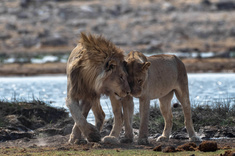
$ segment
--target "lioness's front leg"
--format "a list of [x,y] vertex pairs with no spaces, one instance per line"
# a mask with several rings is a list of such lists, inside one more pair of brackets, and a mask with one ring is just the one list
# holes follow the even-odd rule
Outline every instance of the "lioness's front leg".
[[112,106],[114,117],[113,127],[110,133],[110,135],[103,138],[103,142],[108,143],[118,143],[118,139],[120,132],[122,128],[123,123],[122,114],[122,108],[121,101],[116,99],[115,95],[111,94],[113,95],[110,95],[110,99]]
[[148,130],[149,116],[149,112],[150,102],[149,98],[145,97],[141,97],[139,100],[140,106],[139,108],[140,112],[140,122],[139,135],[138,144],[143,145],[149,144],[148,139]]
[[171,133],[172,127],[173,122],[172,121],[173,115],[172,117],[171,102],[173,95],[173,91],[172,91],[165,96],[159,99],[160,103],[160,109],[162,114],[164,118],[165,123],[164,128],[162,135],[157,138],[157,141],[166,141],[168,140]]
[[133,141],[133,131],[132,124],[134,108],[133,97],[132,97],[128,95],[127,97],[126,95],[126,97],[122,99],[123,113],[124,122],[125,130],[125,138],[124,138],[119,142],[126,143],[132,143]]
[[[86,121],[86,117],[84,117],[81,110],[82,106],[80,108],[79,106],[79,102],[76,101],[71,99],[67,99],[66,102],[67,107],[68,107],[75,122],[78,127],[90,143],[91,142],[96,142],[100,141],[101,137],[99,132],[96,127]],[[72,138],[74,136],[73,133],[71,134]],[[77,131],[76,127],[74,130]],[[77,137],[75,132],[75,137]],[[81,103],[81,105],[83,104],[85,103]],[[69,139],[72,140],[74,139]]]

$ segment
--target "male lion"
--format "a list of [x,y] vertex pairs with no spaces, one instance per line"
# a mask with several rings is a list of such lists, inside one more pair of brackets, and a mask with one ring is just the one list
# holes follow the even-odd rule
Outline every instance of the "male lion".
[[[115,117],[115,124],[119,126],[114,127],[110,135],[116,137],[120,132],[119,128],[122,123],[122,119],[120,110],[119,106],[116,106],[118,99],[127,95],[130,91],[129,85],[127,79],[127,75],[123,64],[124,60],[124,56],[123,51],[118,48],[113,44],[105,39],[101,36],[88,35],[88,36],[81,32],[81,38],[78,44],[71,53],[67,63],[67,97],[66,104],[70,111],[75,123],[70,136],[69,142],[74,143],[78,141],[84,141],[82,137],[81,133],[86,137],[88,141],[92,142],[96,142],[100,141],[101,137],[99,131],[102,127],[105,115],[100,105],[100,98],[101,94],[109,95],[111,100]],[[92,107],[94,114],[96,127],[86,121],[87,114]]]
[[[193,126],[191,115],[191,111],[189,98],[188,83],[187,75],[185,67],[183,63],[176,56],[172,55],[157,55],[146,57],[141,53],[136,51],[133,51],[128,54],[127,59],[127,63],[126,67],[128,74],[128,80],[131,90],[131,95],[135,97],[139,98],[140,106],[140,124],[138,144],[148,144],[148,126],[149,114],[150,100],[154,99],[159,98],[160,104],[160,109],[165,121],[165,126],[162,135],[158,137],[157,141],[161,141],[168,140],[171,133],[172,125],[172,120],[171,101],[174,93],[182,105],[183,110],[185,119],[185,123],[189,136],[190,140],[196,141],[200,141],[200,138],[196,136]],[[131,120],[129,120],[129,124],[131,124]]]

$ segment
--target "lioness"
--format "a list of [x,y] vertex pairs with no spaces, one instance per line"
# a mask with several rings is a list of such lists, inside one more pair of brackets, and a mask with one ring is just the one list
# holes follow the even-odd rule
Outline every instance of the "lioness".
[[[172,125],[172,119],[171,102],[174,92],[181,104],[183,109],[185,119],[185,123],[189,136],[190,140],[196,141],[200,141],[200,138],[196,136],[193,126],[191,115],[191,111],[189,98],[188,83],[187,75],[186,70],[184,65],[180,59],[173,55],[157,55],[146,57],[141,53],[137,51],[131,51],[126,58],[127,62],[126,68],[128,73],[128,79],[131,90],[131,95],[135,97],[139,98],[140,105],[139,109],[140,113],[140,123],[138,144],[148,144],[148,126],[149,114],[150,100],[154,99],[159,98],[160,104],[160,109],[165,121],[165,126],[163,132],[161,136],[157,138],[157,142],[158,141],[168,140],[171,133]],[[132,120],[129,120],[130,125]]]
[[[75,123],[70,136],[69,142],[74,143],[78,141],[84,141],[82,137],[81,133],[86,137],[88,141],[92,142],[96,142],[100,141],[101,137],[99,131],[102,127],[105,115],[100,105],[100,97],[102,93],[109,96],[112,103],[112,106],[115,117],[114,119],[116,127],[114,126],[112,131],[110,135],[115,137],[119,135],[120,129],[122,123],[122,119],[120,107],[116,105],[119,98],[124,97],[130,92],[130,88],[128,84],[127,77],[123,63],[124,61],[124,55],[122,50],[118,48],[113,44],[105,39],[101,36],[87,35],[81,32],[81,37],[78,44],[71,53],[67,63],[67,97],[66,104],[70,111]],[[96,127],[86,121],[87,114],[92,107],[95,118],[95,123]]]

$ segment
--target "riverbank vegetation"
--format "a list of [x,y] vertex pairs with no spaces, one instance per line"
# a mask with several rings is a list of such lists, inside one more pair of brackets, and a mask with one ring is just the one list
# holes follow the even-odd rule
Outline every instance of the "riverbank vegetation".
[[[194,102],[191,107],[192,114],[192,118],[194,125],[196,131],[199,131],[200,127],[209,126],[219,126],[217,127],[226,126],[231,126],[231,127],[235,126],[235,98],[229,98],[225,99],[219,99],[212,101],[208,101],[202,102],[205,104]],[[164,120],[161,114],[160,110],[159,105],[155,104],[155,105],[151,107],[150,112],[149,127],[150,133],[159,133],[163,130],[164,126]],[[172,108],[173,116],[173,131],[177,131],[183,128],[184,126],[184,117],[182,109],[180,104],[175,103]],[[134,122],[133,126],[134,128],[138,128],[140,123],[139,114],[138,112],[134,117]]]
[[[209,126],[220,127],[235,127],[235,98],[228,98],[226,99],[220,99],[212,101],[206,101],[202,103],[193,102],[191,110],[192,112],[192,118],[194,125],[196,131],[199,131],[201,127]],[[34,99],[30,101],[18,101],[16,100],[12,101],[0,100],[0,127],[4,127],[9,124],[5,118],[10,115],[26,116],[29,121],[32,116],[32,120],[36,118],[44,118],[48,120],[44,122],[52,123],[58,120],[55,119],[57,114],[64,119],[69,117],[69,114],[67,110],[63,108],[55,108],[44,102],[40,100]],[[153,135],[157,133],[161,133],[164,127],[164,120],[161,114],[160,109],[158,104],[154,104],[150,109],[149,120],[149,133]],[[182,130],[184,127],[184,117],[182,109],[180,104],[176,103],[172,105],[173,119],[173,132]],[[136,113],[133,118],[133,128],[138,129],[140,124],[139,113]],[[113,124],[112,123],[109,119],[109,124]],[[52,118],[50,117],[55,116]],[[40,113],[36,112],[42,112]]]

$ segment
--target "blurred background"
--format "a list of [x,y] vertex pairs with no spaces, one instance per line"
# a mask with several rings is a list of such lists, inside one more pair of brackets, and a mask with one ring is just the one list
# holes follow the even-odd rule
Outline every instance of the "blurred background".
[[[113,42],[127,53],[132,50],[137,50],[150,55],[154,54],[167,53],[175,54],[182,58],[188,58],[183,60],[189,72],[205,72],[209,71],[222,72],[235,72],[235,61],[231,58],[235,58],[235,1],[231,0],[153,0],[146,1],[140,0],[122,0],[118,1],[98,0],[1,0],[0,5],[0,75],[29,75],[65,73],[65,67],[68,56],[77,43],[81,31],[88,33],[102,34]],[[213,59],[209,61],[208,58],[227,58],[226,60],[222,59]],[[196,58],[200,61],[193,59],[189,60],[189,58]],[[207,60],[201,61],[202,58],[207,58]]]
[[[235,86],[233,75],[228,76],[225,73],[234,73],[235,69],[235,1],[217,0],[151,0],[147,1],[139,0],[123,0],[117,1],[99,0],[1,0],[0,5],[0,77],[0,95],[1,99],[13,100],[20,99],[37,99],[50,102],[58,106],[65,107],[66,87],[66,64],[68,56],[79,40],[79,33],[83,32],[102,35],[113,42],[127,53],[132,50],[137,50],[142,52],[146,55],[161,54],[174,54],[180,57],[185,64],[189,73],[224,73],[223,75],[189,75],[189,84],[192,99],[199,100],[234,97],[235,90]],[[103,106],[111,102],[103,101]],[[36,76],[34,77],[23,77],[24,76]]]
[[[67,94],[66,87],[66,64],[68,56],[79,40],[79,33],[83,32],[101,35],[110,40],[127,53],[132,50],[137,50],[142,52],[146,55],[161,54],[174,54],[180,57],[184,63],[189,74],[189,82],[190,98],[193,104],[213,104],[222,99],[234,106],[235,84],[235,0],[123,0],[117,1],[101,0],[2,0],[0,2],[0,77],[0,100],[14,101],[21,100],[31,100],[38,99],[50,103],[54,106],[66,108],[65,103],[65,99]],[[108,118],[112,114],[110,102],[107,97],[101,97],[101,104]],[[138,100],[135,99],[135,112],[138,112]],[[153,106],[157,101],[150,102]],[[95,120],[91,116],[89,120]],[[177,102],[175,98],[172,102]]]

